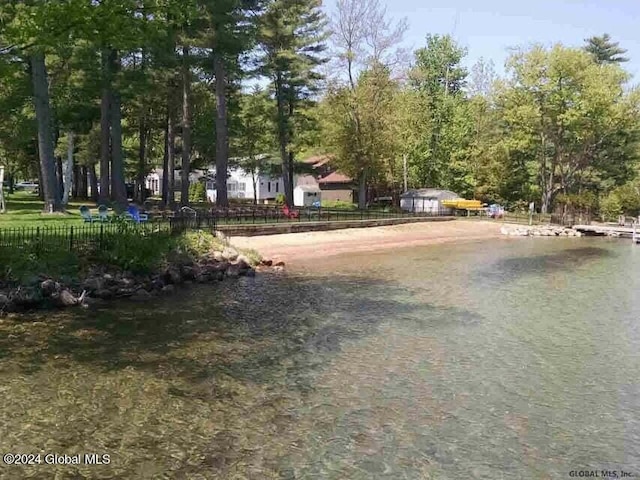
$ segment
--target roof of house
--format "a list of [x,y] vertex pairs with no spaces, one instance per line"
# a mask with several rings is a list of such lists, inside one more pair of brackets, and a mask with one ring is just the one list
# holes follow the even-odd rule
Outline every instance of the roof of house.
[[331,156],[327,155],[315,155],[303,160],[301,162],[310,165],[311,165],[315,168],[318,168],[330,162],[331,158]]
[[294,189],[299,189],[305,192],[320,192],[320,190],[319,186],[315,185],[307,184],[303,184],[305,185],[299,185]]
[[432,188],[425,188],[421,189],[409,190],[399,196],[402,198],[429,198],[440,199],[459,198],[458,194],[452,191]]
[[338,172],[333,172],[328,175],[320,179],[319,182],[320,184],[333,183],[352,183],[353,179],[345,175]]

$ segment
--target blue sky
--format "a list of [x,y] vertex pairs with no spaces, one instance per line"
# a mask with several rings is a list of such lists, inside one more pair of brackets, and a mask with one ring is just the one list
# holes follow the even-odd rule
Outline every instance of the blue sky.
[[[549,45],[559,42],[569,46],[581,46],[585,38],[607,32],[627,50],[631,61],[625,64],[625,68],[634,76],[634,83],[640,83],[640,0],[437,0],[379,0],[387,6],[388,15],[397,18],[408,17],[409,29],[405,37],[405,46],[416,48],[424,46],[426,33],[452,34],[457,42],[468,49],[467,65],[472,66],[480,56],[494,61],[497,73],[502,73],[504,62],[508,55],[507,48],[537,42]],[[325,0],[325,9],[330,12],[335,8],[335,0]]]

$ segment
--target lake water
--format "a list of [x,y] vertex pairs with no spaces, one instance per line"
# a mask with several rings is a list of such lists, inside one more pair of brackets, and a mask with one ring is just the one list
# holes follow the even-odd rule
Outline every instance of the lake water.
[[0,452],[78,454],[110,454],[110,465],[0,467],[0,478],[249,479],[566,479],[579,470],[612,470],[640,476],[640,277],[640,248],[627,241],[604,239],[519,238],[334,257],[299,266],[283,275],[261,275],[183,291],[154,305],[125,304],[96,311],[75,311],[0,321],[0,392],[3,398],[0,437]]

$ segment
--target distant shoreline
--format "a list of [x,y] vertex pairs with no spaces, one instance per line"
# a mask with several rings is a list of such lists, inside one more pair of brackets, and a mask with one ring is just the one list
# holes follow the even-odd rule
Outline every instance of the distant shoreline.
[[324,231],[247,237],[235,236],[230,239],[235,247],[256,250],[264,257],[279,261],[293,262],[351,253],[373,251],[456,242],[505,238],[499,231],[503,223],[488,221],[476,221],[457,220],[448,222],[418,223],[379,227],[355,228],[344,230]]

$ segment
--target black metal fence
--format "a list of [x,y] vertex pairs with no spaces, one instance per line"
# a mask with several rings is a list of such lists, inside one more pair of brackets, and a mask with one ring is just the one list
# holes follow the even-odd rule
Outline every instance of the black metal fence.
[[[392,209],[387,210],[379,209],[353,210],[321,208],[292,208],[287,214],[281,207],[253,206],[248,208],[220,208],[208,210],[204,215],[215,218],[215,224],[246,224],[304,222],[322,222],[364,220],[399,218],[434,217],[451,215],[450,211],[446,209],[426,212],[409,212]],[[200,211],[199,216],[203,215]]]
[[0,229],[0,248],[20,249],[44,253],[48,252],[65,251],[103,250],[108,249],[113,240],[128,236],[145,237],[149,238],[154,235],[160,234],[171,235],[174,231],[170,223],[165,222],[161,223],[145,223],[135,224],[111,223],[89,224],[74,226],[49,226]]
[[139,223],[124,221],[58,226],[40,226],[34,227],[0,228],[0,248],[15,248],[39,252],[95,250],[107,250],[113,240],[129,236],[150,238],[157,234],[172,235],[191,230],[205,230],[213,233],[218,225],[259,224],[297,222],[324,222],[400,218],[433,217],[449,215],[447,210],[428,212],[413,212],[374,210],[348,210],[313,208],[300,208],[292,209],[287,216],[281,207],[254,207],[248,208],[233,208],[183,212],[169,216],[152,216],[148,222]]

